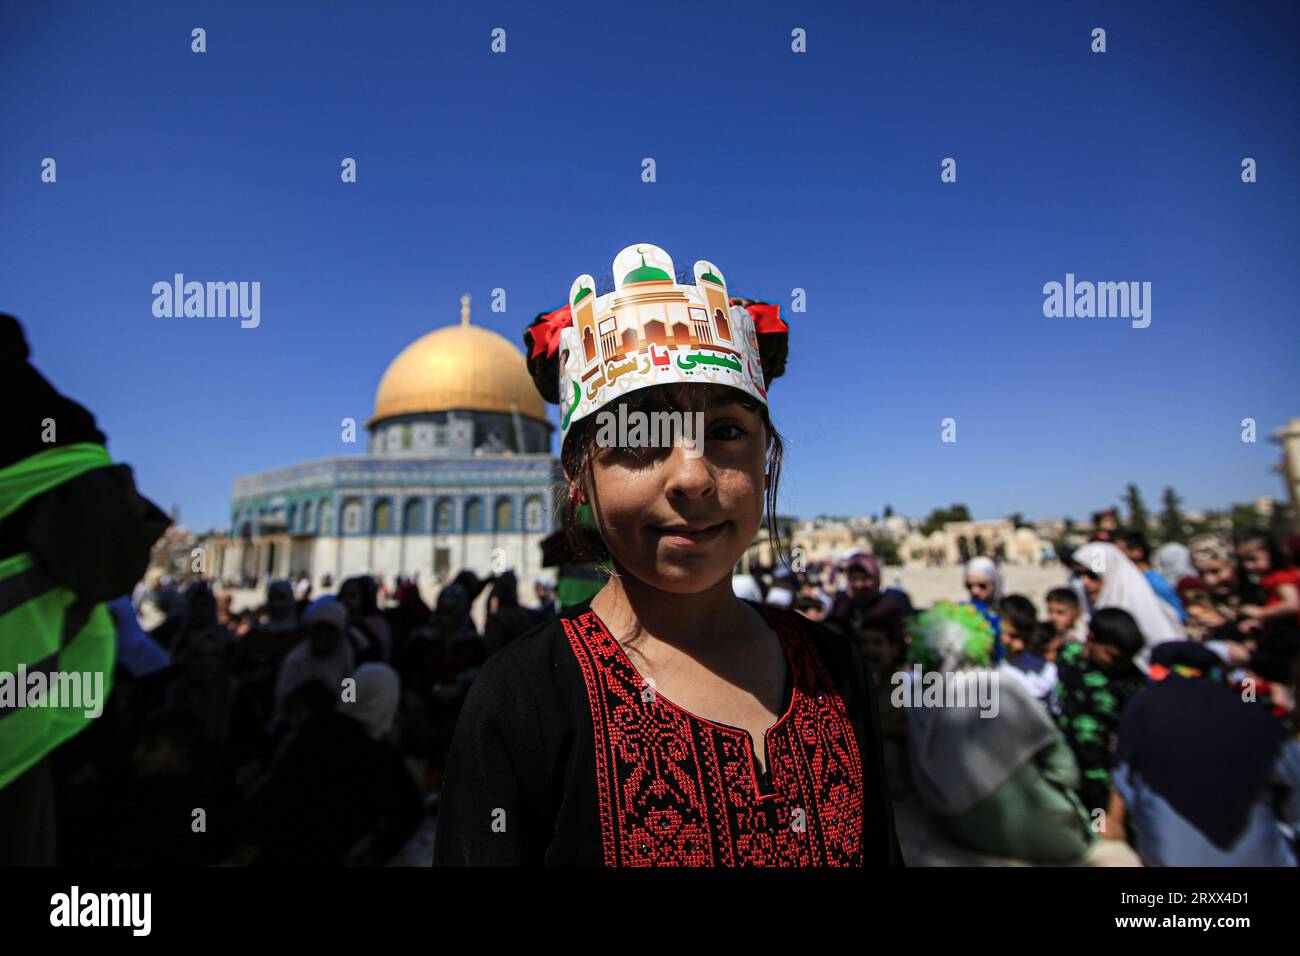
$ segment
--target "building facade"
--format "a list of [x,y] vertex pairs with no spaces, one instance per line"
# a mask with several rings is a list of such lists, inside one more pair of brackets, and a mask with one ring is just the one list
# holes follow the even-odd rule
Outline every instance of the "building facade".
[[460,324],[435,330],[408,346],[389,366],[378,386],[373,416],[367,421],[369,451],[363,455],[341,455],[237,478],[234,483],[229,533],[207,539],[208,575],[232,586],[261,587],[276,578],[309,577],[316,588],[329,588],[350,575],[369,574],[389,582],[402,575],[436,586],[466,568],[481,576],[510,569],[523,580],[541,571],[539,542],[553,530],[554,497],[561,478],[559,462],[550,452],[551,424],[519,350],[498,333],[469,323],[469,296],[463,296]]

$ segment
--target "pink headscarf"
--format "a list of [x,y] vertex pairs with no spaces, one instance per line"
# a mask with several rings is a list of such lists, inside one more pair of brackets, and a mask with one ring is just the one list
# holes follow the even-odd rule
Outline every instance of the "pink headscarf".
[[845,562],[845,574],[855,568],[863,571],[878,580],[880,579],[880,568],[878,560],[874,555],[867,554],[860,552],[854,552]]

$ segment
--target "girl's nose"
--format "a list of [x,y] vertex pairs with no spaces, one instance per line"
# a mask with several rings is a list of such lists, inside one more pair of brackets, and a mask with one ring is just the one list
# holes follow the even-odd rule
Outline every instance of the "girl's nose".
[[671,497],[702,497],[713,493],[715,489],[714,477],[706,456],[696,453],[680,442],[671,449],[664,466],[667,470],[666,493]]

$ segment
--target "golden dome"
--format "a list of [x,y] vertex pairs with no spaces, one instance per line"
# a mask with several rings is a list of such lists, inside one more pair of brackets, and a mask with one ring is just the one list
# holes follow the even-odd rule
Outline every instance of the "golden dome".
[[546,422],[546,407],[531,378],[522,352],[499,333],[468,323],[468,297],[462,297],[462,323],[434,330],[411,343],[390,363],[381,380],[376,394],[374,414],[367,425],[392,416],[459,409],[510,414],[514,401],[520,414]]

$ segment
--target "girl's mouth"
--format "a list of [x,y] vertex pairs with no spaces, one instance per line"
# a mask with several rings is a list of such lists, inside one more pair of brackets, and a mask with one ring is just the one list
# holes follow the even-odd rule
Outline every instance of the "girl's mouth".
[[687,525],[660,527],[652,527],[651,530],[660,536],[661,540],[670,545],[682,547],[689,547],[706,543],[717,537],[728,523],[726,521],[707,526],[693,526]]

